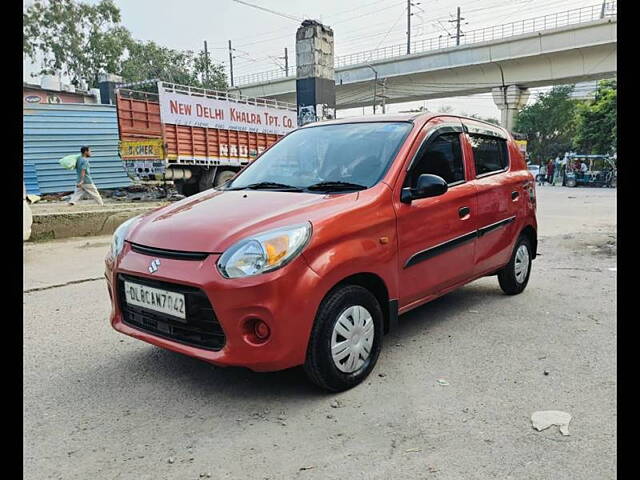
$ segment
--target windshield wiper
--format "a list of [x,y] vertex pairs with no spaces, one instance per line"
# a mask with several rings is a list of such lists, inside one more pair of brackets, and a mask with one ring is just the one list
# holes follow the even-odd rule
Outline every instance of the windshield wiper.
[[354,190],[363,190],[368,188],[367,186],[355,183],[338,181],[326,181],[310,185],[305,189],[312,191],[316,190],[323,191],[331,191]]
[[274,182],[257,182],[259,183],[254,183],[241,187],[228,188],[225,190],[235,190],[252,189],[256,190],[263,189],[265,190],[270,189],[276,190],[297,191],[302,191],[301,188],[285,184]]

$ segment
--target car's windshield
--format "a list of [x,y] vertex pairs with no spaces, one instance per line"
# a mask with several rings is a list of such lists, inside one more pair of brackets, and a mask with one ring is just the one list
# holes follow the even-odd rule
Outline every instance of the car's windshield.
[[407,122],[372,122],[315,126],[294,131],[268,150],[223,189],[241,189],[245,188],[295,190],[343,190],[368,188],[374,185],[381,179],[413,125]]

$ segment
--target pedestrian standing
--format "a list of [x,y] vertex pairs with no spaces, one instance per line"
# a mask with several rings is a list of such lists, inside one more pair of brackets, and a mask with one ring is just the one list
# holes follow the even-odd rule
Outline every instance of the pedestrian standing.
[[553,185],[555,166],[553,160],[549,160],[547,167],[547,180],[550,185]]
[[91,156],[91,152],[89,146],[83,146],[80,150],[80,154],[77,159],[75,168],[77,175],[76,181],[77,181],[75,190],[69,201],[69,205],[73,205],[85,195],[88,195],[100,205],[104,204],[102,199],[90,175],[90,164],[89,159]]
[[539,186],[543,186],[546,178],[547,169],[546,171],[546,165],[542,162],[539,170],[538,179],[538,184]]

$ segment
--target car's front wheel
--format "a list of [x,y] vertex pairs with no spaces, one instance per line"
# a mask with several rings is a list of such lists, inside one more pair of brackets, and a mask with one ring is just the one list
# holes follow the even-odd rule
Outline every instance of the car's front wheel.
[[363,287],[355,285],[346,285],[333,290],[323,301],[318,311],[309,342],[304,368],[311,381],[323,388],[334,392],[347,390],[362,382],[369,374],[374,367],[381,349],[383,332],[383,315],[379,303],[373,294]]
[[532,252],[531,242],[526,236],[522,235],[517,241],[509,263],[502,269],[498,273],[498,278],[501,289],[508,295],[513,295],[521,293],[527,286],[531,272]]

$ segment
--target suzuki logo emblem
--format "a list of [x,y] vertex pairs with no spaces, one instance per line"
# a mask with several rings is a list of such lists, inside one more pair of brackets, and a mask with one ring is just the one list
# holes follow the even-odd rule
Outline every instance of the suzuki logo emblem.
[[160,260],[158,259],[154,259],[150,264],[150,265],[148,268],[149,273],[155,273],[159,268],[160,264]]

